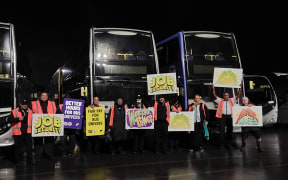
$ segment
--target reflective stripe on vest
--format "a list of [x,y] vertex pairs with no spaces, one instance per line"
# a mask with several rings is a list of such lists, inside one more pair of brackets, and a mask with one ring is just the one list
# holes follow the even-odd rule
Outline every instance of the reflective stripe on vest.
[[[21,132],[21,121],[17,123],[16,122],[13,126],[12,124],[12,135],[19,135],[23,134]],[[31,134],[32,130],[32,112],[29,108],[28,110],[28,122],[27,133],[30,134]],[[13,117],[15,118],[22,117],[22,113],[19,110],[19,108],[16,108],[16,113],[15,110],[12,110]]]
[[[218,118],[222,118],[223,109],[224,105],[224,101],[221,97],[220,100],[221,101],[219,101],[216,113],[216,117]],[[231,113],[231,118],[233,113],[232,108],[234,104],[232,98],[229,98],[229,101],[228,101],[230,105]]]
[[[43,111],[39,100],[35,101],[32,101],[32,107],[33,113],[39,114],[43,114]],[[48,101],[47,108],[47,113],[50,114],[55,114],[56,112],[56,106],[54,101]]]
[[[170,106],[169,102],[167,102],[165,103],[166,111],[166,116],[167,114],[166,120],[168,123],[169,125],[170,121]],[[157,113],[158,103],[159,102],[155,101],[154,108],[154,116],[155,122],[157,119]]]
[[[111,126],[113,126],[114,116],[114,108],[115,110],[114,106],[115,105],[111,106],[111,113],[110,115],[109,126],[113,127]],[[128,108],[126,104],[124,107],[125,110]]]

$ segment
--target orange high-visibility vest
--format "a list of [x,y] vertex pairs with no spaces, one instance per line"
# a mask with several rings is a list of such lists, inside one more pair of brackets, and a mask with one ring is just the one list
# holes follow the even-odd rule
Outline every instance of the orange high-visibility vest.
[[[218,118],[222,118],[223,109],[224,105],[224,99],[220,98],[220,101],[219,101],[216,113],[216,117]],[[234,103],[232,98],[229,98],[229,102],[231,111],[231,116],[232,118],[233,110],[232,112],[232,108],[234,104]]]
[[[170,106],[169,102],[167,102],[165,103],[166,111],[166,116],[167,114],[166,120],[168,123],[169,125],[170,121]],[[154,116],[155,122],[157,119],[157,113],[158,103],[159,102],[155,101],[154,108]]]
[[[111,106],[111,111],[109,125],[110,126],[112,127],[113,126],[114,118],[114,108],[115,110],[114,106],[115,105]],[[128,109],[127,105],[124,105],[124,108],[125,110]]]
[[[19,135],[23,134],[21,132],[21,121],[17,123],[14,123],[12,126],[12,135]],[[30,134],[31,134],[32,130],[32,112],[29,108],[28,110],[28,124],[27,133]],[[19,108],[16,108],[16,113],[14,108],[12,111],[13,117],[16,118],[22,117],[22,113],[19,110]]]
[[[43,111],[39,100],[35,101],[33,101],[31,102],[32,106],[32,109],[33,113],[38,114],[43,114]],[[56,114],[56,106],[54,101],[48,101],[47,109],[47,113],[50,114]]]
[[172,111],[177,112],[181,112],[182,111],[182,107],[181,106],[177,108],[173,105],[171,106],[172,110]]

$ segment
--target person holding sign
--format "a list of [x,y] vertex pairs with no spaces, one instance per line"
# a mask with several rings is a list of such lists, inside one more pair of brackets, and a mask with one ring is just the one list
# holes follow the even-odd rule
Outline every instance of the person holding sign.
[[[34,148],[36,161],[40,163],[43,151],[44,150],[45,151],[48,157],[48,159],[54,160],[53,143],[54,145],[54,138],[53,136],[51,137],[34,137]],[[41,92],[40,97],[40,99],[35,101],[32,101],[32,110],[34,114],[56,114],[56,112],[61,113],[59,108],[57,108],[54,101],[49,101],[48,98],[48,93],[44,91],[45,92]]]
[[11,116],[8,118],[8,122],[13,124],[12,125],[12,134],[14,139],[15,151],[15,156],[16,166],[21,166],[22,164],[22,151],[24,146],[27,154],[27,163],[32,164],[36,163],[35,162],[32,155],[32,139],[31,135],[32,129],[32,111],[28,106],[28,102],[27,100],[23,100],[18,108],[12,110]]
[[[241,127],[242,131],[241,133],[242,141],[242,148],[241,146],[240,151],[245,153],[246,151],[246,144],[248,136],[249,133],[253,134],[256,140],[257,148],[257,150],[259,153],[264,152],[262,148],[261,147],[262,138],[261,137],[260,128],[258,127]],[[250,104],[249,103],[249,99],[247,97],[243,97],[242,100],[242,106],[247,106],[251,107],[256,105]]]
[[[131,130],[133,134],[133,152],[131,153],[136,154],[138,149],[139,149],[139,152],[142,153],[144,152],[144,140],[145,130],[143,129],[139,129],[135,130]],[[137,109],[146,109],[146,106],[143,104],[141,95],[137,95],[136,100],[136,104],[134,105],[133,103],[132,108]]]
[[115,155],[116,152],[122,155],[125,153],[122,151],[122,147],[125,139],[126,139],[125,120],[125,110],[127,109],[127,105],[124,105],[123,100],[122,98],[118,98],[113,106],[110,107],[109,116],[108,114],[109,126],[108,131],[111,131],[112,137],[112,144],[110,144],[111,152],[112,150],[112,155]]
[[[170,132],[168,133],[169,145],[169,151],[172,152],[174,151],[174,147],[175,149],[175,150],[179,151],[180,149],[180,137],[181,133],[179,132]],[[182,111],[182,107],[177,98],[176,101],[171,107],[171,110],[174,112],[178,113]]]
[[155,101],[154,108],[154,115],[155,123],[154,127],[156,139],[156,148],[155,153],[158,154],[159,154],[160,146],[162,143],[163,151],[166,155],[167,153],[167,143],[168,127],[170,120],[170,106],[169,102],[165,102],[165,99],[163,95],[160,95],[159,100],[160,101]]
[[[99,154],[100,146],[100,141],[99,136],[87,136],[88,140],[87,145],[87,150],[90,151],[90,149],[91,149],[93,153],[98,154]],[[96,97],[93,97],[93,104],[89,105],[88,107],[92,108],[97,107],[101,107],[100,102],[100,98],[98,96],[94,96]]]
[[191,132],[190,151],[192,152],[201,151],[199,152],[204,152],[203,144],[204,134],[203,135],[204,127],[202,126],[206,126],[207,127],[209,119],[209,112],[207,106],[202,102],[201,101],[201,96],[197,94],[196,94],[194,98],[194,102],[190,105],[188,111],[192,111],[196,112],[193,114],[195,115],[194,120],[194,131]]
[[[225,125],[227,128],[226,132],[227,144],[230,149],[231,148],[233,137],[233,130],[232,115],[233,113],[232,108],[236,101],[240,97],[241,93],[241,88],[240,88],[235,97],[231,98],[228,92],[224,92],[223,97],[224,98],[219,98],[216,94],[214,85],[212,85],[213,91],[213,96],[217,99],[214,101],[218,104],[216,114],[216,118],[219,118],[220,120],[220,133],[221,139],[220,144],[220,148],[222,148],[224,144],[225,134]],[[236,146],[235,143],[234,146]]]

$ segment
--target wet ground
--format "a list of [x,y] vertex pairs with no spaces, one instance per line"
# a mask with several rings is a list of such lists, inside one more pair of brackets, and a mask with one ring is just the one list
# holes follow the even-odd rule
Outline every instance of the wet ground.
[[[10,160],[3,157],[0,160],[0,179],[42,179],[58,179],[60,180],[85,179],[142,179],[211,179],[215,180],[222,179],[232,180],[236,179],[255,180],[259,179],[263,180],[270,179],[287,179],[288,165],[288,128],[271,128],[262,130],[263,138],[263,146],[264,152],[259,154],[256,150],[255,140],[253,136],[249,136],[246,154],[241,153],[239,149],[233,150],[222,150],[217,147],[212,145],[208,145],[204,153],[198,152],[195,153],[186,151],[169,153],[168,155],[162,154],[157,155],[150,151],[135,155],[130,154],[113,156],[107,153],[102,153],[98,155],[90,153],[82,153],[73,158],[62,158],[56,161],[44,160],[39,164],[32,166],[15,167],[14,163]],[[240,138],[238,134],[237,142],[240,144]]]

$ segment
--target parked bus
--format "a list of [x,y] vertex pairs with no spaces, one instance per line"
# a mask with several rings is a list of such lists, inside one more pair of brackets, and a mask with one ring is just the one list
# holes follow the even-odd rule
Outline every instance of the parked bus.
[[107,111],[110,105],[114,104],[114,100],[119,97],[123,98],[126,104],[130,104],[134,103],[137,94],[141,94],[145,102],[152,103],[152,97],[147,95],[147,83],[146,74],[158,74],[158,61],[154,39],[152,32],[134,29],[112,28],[90,28],[90,36],[89,53],[85,48],[79,53],[73,57],[63,66],[56,71],[53,76],[51,82],[52,93],[60,104],[63,98],[63,97],[78,98],[84,98],[91,104],[93,96],[99,96],[101,100],[102,105],[105,105]]
[[[31,69],[29,67],[29,63],[25,62],[23,67],[19,61],[19,65],[17,61],[19,53],[16,53],[16,44],[15,37],[14,28],[13,24],[5,23],[0,23],[0,86],[1,92],[0,97],[0,119],[1,123],[0,130],[0,147],[6,146],[13,145],[14,141],[12,135],[11,124],[3,123],[10,114],[12,109],[16,108],[16,107],[23,98],[29,99],[30,95],[30,92],[32,92],[33,85],[29,79],[32,75]],[[19,69],[22,73],[18,72]]]
[[[201,31],[182,31],[156,44],[159,60],[159,65],[160,73],[176,72],[179,91],[179,95],[178,99],[182,100],[182,105],[186,111],[195,94],[200,94],[210,110],[216,110],[216,104],[214,104],[214,99],[211,86],[213,81],[213,77],[214,67],[231,68],[242,68],[235,38],[232,33],[211,32]],[[231,92],[231,94],[234,94],[234,89],[228,88],[216,88],[217,95],[221,95],[225,91]]]

